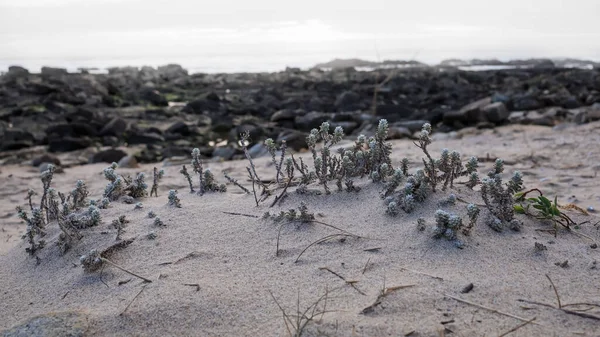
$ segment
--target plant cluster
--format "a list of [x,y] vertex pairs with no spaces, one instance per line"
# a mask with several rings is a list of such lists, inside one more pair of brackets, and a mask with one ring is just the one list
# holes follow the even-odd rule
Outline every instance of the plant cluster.
[[148,192],[147,193],[148,186],[145,180],[145,173],[138,173],[134,179],[130,177],[124,177],[116,173],[116,169],[118,168],[118,164],[113,162],[109,167],[105,168],[103,172],[105,179],[109,181],[104,191],[103,196],[102,203],[105,203],[104,198],[108,199],[108,201],[114,201],[124,196],[129,197],[129,203],[133,203],[135,199],[147,196]]
[[[217,183],[213,174],[209,169],[204,169],[202,164],[200,151],[198,148],[194,148],[192,152],[192,159],[191,163],[194,173],[198,174],[199,184],[199,190],[198,194],[202,195],[206,192],[210,191],[215,192],[226,192],[226,185]],[[191,192],[194,192],[192,181],[191,177],[187,170],[185,166],[179,171],[182,173],[189,183]]]
[[483,178],[481,182],[481,192],[482,198],[490,214],[485,222],[493,229],[500,232],[506,227],[518,231],[521,226],[521,222],[514,218],[514,200],[513,195],[523,188],[522,174],[516,170],[508,183],[503,184],[501,174],[504,170],[504,164],[501,159],[497,159],[494,165],[494,169],[488,173],[487,177]]
[[314,221],[315,219],[314,213],[309,213],[307,205],[303,201],[297,209],[290,209],[286,212],[287,211],[281,211],[276,214],[272,214],[269,212],[264,213],[263,219],[270,219],[276,222],[289,221],[307,222]]
[[458,239],[458,232],[463,227],[463,223],[462,219],[458,215],[452,214],[443,210],[439,209],[435,213],[436,226],[434,228],[434,238],[440,238],[444,237],[448,240],[453,241],[458,248],[462,248],[464,246],[463,242]]

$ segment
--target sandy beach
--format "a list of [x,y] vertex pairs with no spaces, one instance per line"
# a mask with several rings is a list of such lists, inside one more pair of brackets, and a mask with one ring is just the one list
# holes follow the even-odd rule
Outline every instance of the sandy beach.
[[[47,225],[46,247],[39,252],[40,264],[25,252],[26,243],[20,239],[26,226],[16,217],[15,206],[26,206],[27,188],[42,192],[38,169],[24,164],[3,166],[0,170],[0,303],[0,328],[7,337],[39,325],[43,335],[118,336],[164,335],[201,336],[284,336],[297,333],[293,325],[300,321],[302,336],[503,336],[599,336],[600,260],[600,226],[596,214],[564,210],[578,225],[574,233],[560,228],[556,236],[545,231],[553,226],[524,215],[515,216],[524,223],[521,231],[495,232],[480,219],[470,235],[461,238],[466,246],[459,250],[450,241],[432,238],[435,210],[441,208],[466,218],[465,203],[460,201],[452,206],[438,206],[451,192],[464,201],[481,204],[481,194],[459,183],[452,189],[435,193],[411,213],[390,217],[379,194],[384,187],[365,178],[356,180],[361,192],[337,191],[333,185],[331,195],[298,195],[292,187],[283,203],[270,209],[272,198],[256,207],[254,198],[229,183],[227,193],[190,194],[185,179],[179,173],[180,165],[144,164],[135,169],[117,168],[120,175],[144,172],[150,177],[154,165],[167,171],[156,197],[142,198],[143,209],[135,210],[134,205],[114,201],[107,210],[101,210],[102,224],[82,231],[83,237],[63,256],[55,244],[61,229],[54,222]],[[600,188],[596,180],[600,155],[600,122],[581,125],[563,125],[554,129],[540,126],[513,125],[491,129],[466,128],[449,134],[434,133],[430,152],[437,158],[442,148],[459,150],[464,161],[471,156],[479,157],[481,175],[490,170],[496,157],[505,159],[505,179],[515,170],[522,170],[526,188],[538,188],[563,205],[572,203],[583,209],[600,209]],[[95,273],[85,273],[78,258],[93,249],[103,250],[115,243],[116,230],[110,224],[122,214],[129,220],[121,239],[132,242],[110,253],[110,261],[153,281],[148,284],[110,265]],[[54,176],[53,186],[64,193],[72,189],[77,179],[84,179],[93,199],[100,197],[106,184],[102,172],[107,163],[71,167]],[[318,223],[277,223],[261,217],[265,213],[298,208],[303,201]],[[394,140],[392,162],[396,166],[404,156],[409,159],[411,172],[422,166],[423,153],[409,140]],[[204,162],[222,183],[222,170],[248,187],[246,161]],[[272,178],[275,173],[269,156],[254,160],[260,176]],[[178,190],[182,208],[174,208],[166,203],[170,189]],[[308,247],[325,236],[341,233],[329,224],[356,236],[340,236]],[[154,211],[166,226],[156,227],[146,213]],[[418,231],[416,219],[426,218],[426,230]],[[75,153],[61,154],[63,162]],[[560,309],[550,279],[559,295]],[[309,154],[296,154],[311,162]],[[149,232],[155,232],[156,239],[148,239]],[[546,246],[545,250],[536,249],[536,243]],[[569,306],[574,303],[589,303],[585,306]],[[296,314],[308,310],[297,320]],[[317,184],[309,188],[323,190]],[[20,325],[35,322],[27,328]]]

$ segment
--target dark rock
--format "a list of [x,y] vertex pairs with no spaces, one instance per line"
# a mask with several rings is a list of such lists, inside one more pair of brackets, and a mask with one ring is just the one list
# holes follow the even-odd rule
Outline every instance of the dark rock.
[[111,136],[122,137],[128,127],[128,123],[122,118],[116,117],[109,121],[101,130],[99,134],[101,136]]
[[19,66],[9,66],[8,71],[4,76],[8,79],[11,80],[9,79],[25,78],[29,76],[29,72],[26,68]]
[[51,154],[43,154],[43,155],[36,157],[32,160],[32,166],[37,167],[38,167],[43,163],[51,163],[57,166],[61,166],[61,161],[55,156]]
[[218,112],[220,109],[220,99],[218,95],[212,92],[190,102],[184,107],[183,112],[189,113],[200,114],[204,112]]
[[157,70],[158,74],[162,79],[168,81],[172,81],[184,77],[188,77],[188,72],[181,66],[177,64],[170,64],[163,66],[159,66]]
[[326,113],[312,111],[302,116],[296,116],[294,122],[295,120],[295,125],[298,130],[305,131],[309,131],[314,128],[318,128],[322,123],[327,121],[331,119],[331,115]]
[[166,140],[161,135],[154,133],[146,132],[142,132],[140,133],[134,133],[130,135],[127,137],[127,141],[130,145],[145,144],[157,144],[162,143]]
[[288,147],[296,151],[300,151],[302,149],[307,149],[306,141],[307,133],[302,132],[294,130],[285,130],[280,133],[276,140],[278,144],[283,140],[285,140]]
[[337,98],[335,102],[335,106],[338,111],[354,111],[362,109],[361,100],[361,96],[353,91],[345,91],[340,94]]
[[66,69],[62,68],[46,67],[42,67],[41,70],[41,75],[44,77],[59,77],[63,76],[68,75],[68,71]]
[[176,134],[184,136],[188,136],[191,134],[190,129],[190,128],[185,122],[179,121],[177,122],[176,122],[170,126],[165,131],[165,133],[170,134]]
[[283,109],[276,112],[271,116],[270,121],[273,122],[278,122],[286,120],[293,120],[298,116],[302,116],[306,114],[306,111],[301,109]]
[[524,95],[522,96],[514,97],[512,101],[512,106],[514,110],[525,111],[534,110],[539,109],[543,107],[542,103],[540,102],[535,98],[528,95]]
[[493,123],[498,123],[502,122],[506,120],[510,114],[503,102],[496,102],[488,105],[482,108],[482,112],[486,120]]
[[54,138],[49,139],[48,148],[49,152],[66,152],[84,149],[92,145],[92,142],[87,138],[76,138],[69,136],[64,136],[66,137]]
[[153,105],[158,106],[168,106],[168,100],[158,91],[152,88],[143,88],[140,92],[139,94],[141,99],[150,103]]
[[118,162],[124,157],[128,154],[122,150],[118,149],[107,149],[93,154],[89,160],[89,163],[102,163],[100,162],[109,163]]

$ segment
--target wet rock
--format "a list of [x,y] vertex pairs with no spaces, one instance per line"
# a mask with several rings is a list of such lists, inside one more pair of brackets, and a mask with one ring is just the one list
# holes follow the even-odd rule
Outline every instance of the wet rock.
[[137,168],[140,166],[139,165],[135,156],[132,156],[128,155],[123,157],[117,162],[119,167],[126,168]]
[[29,319],[24,322],[13,327],[7,330],[1,331],[0,334],[5,337],[21,337],[32,336],[55,337],[67,336],[72,337],[82,337],[86,335],[89,327],[88,316],[82,312],[76,311],[67,311],[69,312],[46,313]]
[[118,162],[124,157],[128,154],[122,150],[118,149],[107,149],[93,154],[89,159],[89,163],[103,163],[101,162],[108,163]]
[[307,112],[301,109],[283,109],[274,113],[270,118],[271,122],[292,121],[298,116],[304,116]]

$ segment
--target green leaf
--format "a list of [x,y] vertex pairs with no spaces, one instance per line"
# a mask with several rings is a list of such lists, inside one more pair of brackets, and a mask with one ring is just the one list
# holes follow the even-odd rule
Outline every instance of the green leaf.
[[545,208],[543,205],[535,204],[531,206],[539,210],[544,210]]
[[513,207],[515,212],[519,214],[525,214],[525,208],[524,210],[523,206],[519,205],[514,205]]
[[552,202],[547,198],[543,196],[540,196],[539,198],[544,205],[546,205],[546,207],[550,208],[552,206]]

